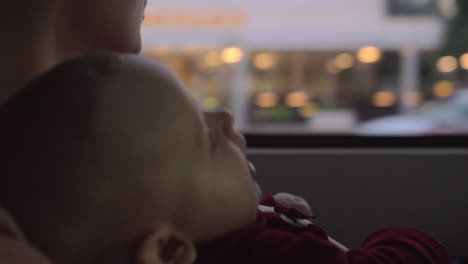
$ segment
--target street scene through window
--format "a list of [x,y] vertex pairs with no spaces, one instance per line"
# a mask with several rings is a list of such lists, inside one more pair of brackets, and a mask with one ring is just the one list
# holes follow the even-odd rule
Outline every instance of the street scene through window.
[[150,1],[143,27],[143,55],[155,59],[173,70],[206,110],[225,108],[235,116],[237,128],[245,133],[262,134],[308,134],[400,136],[468,134],[468,49],[459,33],[465,23],[460,19],[468,10],[463,1],[449,0],[293,0],[224,1],[202,0],[196,3],[186,0]]

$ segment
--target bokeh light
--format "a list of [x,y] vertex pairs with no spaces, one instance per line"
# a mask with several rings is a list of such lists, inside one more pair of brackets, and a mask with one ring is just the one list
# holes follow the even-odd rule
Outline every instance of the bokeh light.
[[296,108],[302,107],[307,104],[308,99],[308,95],[303,92],[291,92],[293,93],[289,93],[286,97],[286,103],[289,107]]
[[352,68],[355,62],[355,60],[354,56],[348,53],[342,53],[338,55],[337,55],[335,59],[335,65],[340,69],[344,70]]
[[360,62],[365,63],[375,63],[381,59],[382,53],[380,49],[376,47],[372,46],[361,47],[357,52],[357,57]]
[[375,93],[372,98],[372,104],[377,107],[388,107],[393,106],[396,102],[396,96],[394,92],[388,91],[381,91]]
[[443,98],[451,96],[454,92],[455,88],[455,86],[452,82],[444,80],[436,83],[433,88],[433,92],[436,97]]
[[257,106],[263,108],[268,108],[273,107],[277,105],[279,101],[279,99],[278,95],[272,92],[265,92],[257,95],[255,101]]
[[220,55],[218,51],[208,51],[204,56],[202,60],[203,66],[207,67],[208,68],[215,68],[220,66],[222,62],[221,61]]
[[466,53],[462,55],[459,60],[460,64],[460,65],[463,69],[468,70],[468,53]]
[[229,48],[225,48],[221,53],[221,60],[226,63],[230,64],[237,63],[241,61],[243,57],[243,53],[241,49],[237,47],[227,47]]
[[277,59],[273,54],[264,52],[266,53],[261,53],[255,56],[253,61],[254,65],[257,69],[264,70],[270,69],[270,68],[274,67],[277,63]]
[[220,107],[220,100],[218,98],[214,97],[206,97],[208,98],[204,98],[202,104],[204,108],[209,110],[216,109]]
[[456,70],[458,66],[458,63],[456,58],[452,56],[445,56],[440,58],[439,58],[437,62],[437,70],[440,72],[444,73],[448,73],[452,72]]

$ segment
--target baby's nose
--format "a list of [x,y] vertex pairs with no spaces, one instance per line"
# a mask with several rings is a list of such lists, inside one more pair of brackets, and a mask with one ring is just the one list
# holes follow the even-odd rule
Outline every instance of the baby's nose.
[[217,110],[219,111],[212,112],[216,117],[219,123],[225,136],[233,141],[241,150],[245,152],[246,148],[246,142],[244,136],[234,129],[234,120],[231,114],[228,112],[224,110]]
[[228,112],[224,110],[219,110],[215,112],[216,115],[218,120],[220,121],[223,128],[227,133],[227,130],[233,130],[234,124],[234,120],[231,114]]

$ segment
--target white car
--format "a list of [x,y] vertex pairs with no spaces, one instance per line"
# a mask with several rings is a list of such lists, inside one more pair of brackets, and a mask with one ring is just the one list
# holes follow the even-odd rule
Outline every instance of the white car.
[[448,134],[468,134],[468,89],[460,89],[450,98],[433,102],[425,105],[421,108],[411,113],[399,115],[395,115],[379,118],[361,123],[357,127],[354,132],[359,135],[380,136],[410,136]]

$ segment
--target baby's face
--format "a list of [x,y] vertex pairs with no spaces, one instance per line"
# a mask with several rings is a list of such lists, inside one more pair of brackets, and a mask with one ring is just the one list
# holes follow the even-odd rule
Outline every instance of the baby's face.
[[[194,241],[207,241],[254,222],[258,200],[256,183],[245,156],[245,141],[242,135],[234,130],[232,116],[225,111],[203,112],[181,84],[170,75],[161,73],[161,67],[145,59],[131,57],[128,62],[131,70],[125,70],[116,78],[111,97],[115,94],[116,101],[111,99],[104,104],[111,115],[117,115],[119,119],[129,119],[124,127],[114,129],[115,124],[105,126],[115,134],[119,129],[128,130],[124,133],[126,137],[125,143],[129,142],[142,148],[134,148],[137,153],[133,156],[142,156],[139,167],[145,167],[146,179],[140,182],[151,188],[152,193],[159,194],[148,198],[154,200],[155,205],[164,202],[172,205],[166,210],[172,210],[173,221],[191,236]],[[163,163],[156,161],[164,159]]]
[[[245,157],[246,144],[243,136],[233,128],[233,119],[231,115],[224,111],[204,112],[200,119],[201,129],[201,139],[202,145],[198,150],[200,169],[198,181],[199,186],[198,193],[193,195],[197,202],[197,207],[199,211],[194,213],[198,221],[198,225],[212,231],[213,237],[226,232],[232,231],[255,221],[258,198],[254,173]],[[207,239],[212,238],[208,235]]]

